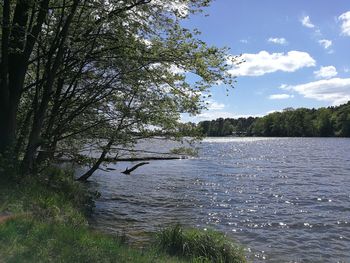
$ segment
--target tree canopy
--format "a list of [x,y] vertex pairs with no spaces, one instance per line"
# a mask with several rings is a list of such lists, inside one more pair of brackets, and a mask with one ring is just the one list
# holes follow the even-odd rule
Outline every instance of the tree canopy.
[[344,137],[350,137],[350,101],[349,103],[340,106],[316,109],[311,109],[301,108],[297,109],[289,108],[281,112],[275,112],[259,118],[255,118],[251,117],[247,118],[231,119],[229,118],[225,119],[221,118],[214,120],[200,122],[198,125],[202,132],[206,136],[227,136],[231,135],[250,136],[279,137],[329,137],[333,136]]
[[235,64],[239,58],[230,56],[225,48],[212,47],[200,40],[200,33],[196,30],[190,30],[183,27],[181,21],[196,13],[200,12],[209,4],[208,0],[193,1],[189,0],[127,0],[123,1],[115,0],[4,0],[0,8],[1,21],[0,84],[0,156],[9,159],[26,175],[63,154],[74,156],[81,151],[87,142],[94,142],[94,147],[102,152],[99,159],[92,165],[89,175],[95,171],[113,147],[117,145],[130,145],[140,139],[161,136],[172,138],[180,138],[183,130],[179,124],[180,113],[197,114],[205,107],[204,100],[209,88],[219,82],[231,86],[235,78],[228,73],[229,66],[228,57]]

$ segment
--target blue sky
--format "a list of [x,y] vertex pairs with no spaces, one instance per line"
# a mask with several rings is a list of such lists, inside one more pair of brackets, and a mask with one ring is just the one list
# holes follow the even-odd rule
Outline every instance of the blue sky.
[[227,96],[224,88],[217,87],[212,89],[213,96],[209,106],[209,110],[191,120],[196,121],[221,117],[259,116],[289,107],[301,107],[314,108],[341,104],[350,100],[350,0],[295,0],[291,1],[271,0],[216,0],[204,11],[210,16],[200,15],[195,15],[185,22],[184,26],[190,28],[198,28],[202,33],[201,38],[209,44],[221,47],[229,47],[232,55],[242,54],[246,61],[238,68],[232,68],[231,72],[238,76],[235,87]]

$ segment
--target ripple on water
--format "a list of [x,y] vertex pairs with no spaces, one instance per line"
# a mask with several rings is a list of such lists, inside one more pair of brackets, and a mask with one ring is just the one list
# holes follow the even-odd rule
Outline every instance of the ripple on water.
[[[350,139],[289,138],[209,138],[200,144],[200,158],[188,160],[155,161],[139,169],[131,176],[110,174],[102,171],[94,177],[96,181],[92,187],[100,191],[103,197],[96,203],[96,211],[92,219],[96,227],[112,233],[127,232],[134,241],[141,242],[148,239],[142,234],[157,231],[162,227],[176,222],[203,227],[211,226],[237,239],[245,246],[253,262],[349,262],[350,256],[350,168]],[[123,171],[128,164],[123,163],[112,166],[119,171]]]

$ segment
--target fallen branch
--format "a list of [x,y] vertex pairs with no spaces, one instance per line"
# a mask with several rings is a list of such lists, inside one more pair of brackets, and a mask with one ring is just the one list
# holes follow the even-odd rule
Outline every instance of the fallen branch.
[[[187,159],[190,157],[186,156],[171,156],[155,157],[149,156],[151,157],[138,157],[122,158],[118,158],[108,157],[103,160],[105,162],[111,163],[122,162],[127,162],[142,161],[161,160],[174,160]],[[72,158],[62,157],[58,159],[57,160],[57,161],[62,162],[73,162],[80,163],[76,158]],[[90,158],[90,160],[94,160],[97,158]]]
[[105,158],[105,161],[108,162],[125,162],[142,161],[159,160],[174,160],[183,159],[187,159],[189,158],[185,156],[181,156],[159,157],[149,156],[151,157],[140,157],[122,158]]
[[137,164],[131,168],[129,169],[128,170],[128,166],[125,171],[121,172],[124,174],[129,174],[133,171],[139,167],[150,163],[148,162],[142,162],[138,164]]

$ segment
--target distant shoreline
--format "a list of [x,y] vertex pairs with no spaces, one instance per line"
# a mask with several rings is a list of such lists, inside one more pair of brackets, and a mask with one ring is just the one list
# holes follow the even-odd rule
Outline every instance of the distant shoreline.
[[234,118],[219,118],[215,120],[199,122],[197,126],[201,131],[203,136],[218,137],[232,136],[243,137],[350,137],[350,102],[336,107],[332,107],[316,109],[310,109],[302,108],[296,109],[290,108],[286,109],[281,112],[277,112],[271,113],[263,117],[253,117],[233,119]]

